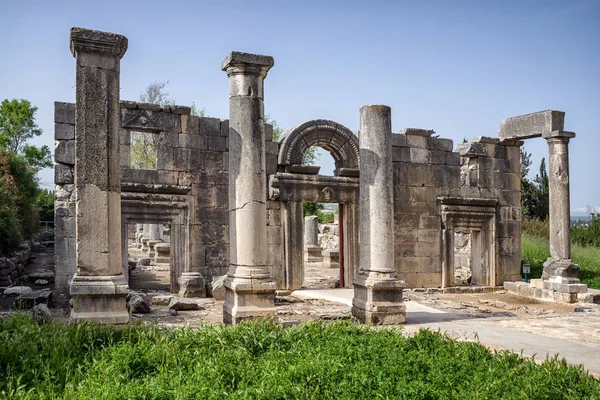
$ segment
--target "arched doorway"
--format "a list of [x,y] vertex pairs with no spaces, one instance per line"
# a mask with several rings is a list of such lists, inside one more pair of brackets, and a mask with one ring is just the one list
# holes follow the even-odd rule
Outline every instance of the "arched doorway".
[[[284,261],[283,289],[294,290],[301,288],[304,280],[304,257],[303,202],[337,203],[339,207],[340,255],[340,286],[345,287],[352,287],[352,280],[358,268],[358,194],[359,181],[358,172],[359,163],[358,138],[349,129],[332,121],[324,120],[311,120],[287,131],[279,138],[278,172],[269,177],[270,199],[283,202]],[[314,146],[320,147],[330,152],[335,162],[334,176],[318,175],[319,167],[301,165],[304,152]]]

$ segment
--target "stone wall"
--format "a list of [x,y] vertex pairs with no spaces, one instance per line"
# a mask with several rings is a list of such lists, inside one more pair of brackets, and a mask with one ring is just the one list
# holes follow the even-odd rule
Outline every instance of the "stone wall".
[[394,176],[394,208],[395,260],[397,276],[406,282],[408,287],[439,287],[441,282],[441,216],[437,197],[444,196],[458,195],[460,188],[460,157],[458,153],[453,152],[453,140],[431,137],[433,131],[414,129],[405,129],[399,134],[392,135],[392,149]]
[[521,280],[520,270],[521,252],[521,225],[522,213],[521,204],[520,147],[524,142],[515,140],[501,140],[497,138],[481,137],[474,139],[470,142],[460,144],[457,149],[461,156],[461,197],[466,199],[471,198],[497,199],[495,236],[497,245],[497,260],[496,283],[500,284],[507,280]]
[[6,256],[0,256],[0,286],[5,287],[11,285],[24,271],[26,265],[29,261],[31,256],[31,247],[28,242],[24,242],[19,249]]
[[[179,222],[189,228],[189,249],[180,249],[189,255],[189,269],[200,271],[206,281],[210,282],[213,276],[225,275],[229,266],[229,158],[228,147],[229,125],[227,120],[190,115],[191,108],[183,106],[172,106],[162,107],[152,104],[121,101],[120,160],[123,198],[138,200],[140,218],[158,211],[153,211],[151,205],[172,195],[186,200],[187,218]],[[75,104],[56,102],[55,107],[55,168],[56,200],[55,205],[56,247],[55,260],[57,289],[63,293],[67,291],[69,281],[75,272],[75,205],[73,197],[74,136]],[[130,169],[130,135],[132,131],[150,132],[156,135],[156,170]],[[275,265],[274,275],[282,269],[283,257],[280,202],[269,202],[269,265]],[[272,142],[272,126],[265,125],[267,172],[273,174],[277,168],[278,143]],[[173,235],[178,231],[171,216],[165,214],[164,219],[171,222]]]

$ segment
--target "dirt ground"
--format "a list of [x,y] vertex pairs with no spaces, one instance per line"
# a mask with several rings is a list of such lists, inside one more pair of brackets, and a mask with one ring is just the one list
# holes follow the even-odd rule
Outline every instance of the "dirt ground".
[[[550,316],[574,312],[578,305],[548,303],[516,296],[503,292],[476,294],[457,294],[427,293],[408,290],[404,293],[406,301],[413,301],[440,310],[462,315],[465,318],[494,318],[501,317],[505,319],[538,316]],[[223,302],[212,299],[199,299],[200,310],[192,311],[179,311],[175,316],[171,315],[167,306],[172,295],[168,292],[169,282],[169,264],[156,264],[152,261],[150,265],[139,266],[132,270],[130,276],[132,290],[144,291],[152,300],[152,312],[147,314],[132,314],[132,321],[146,321],[167,327],[185,325],[192,326],[221,323]],[[351,319],[350,308],[344,304],[322,300],[302,299],[286,295],[276,297],[275,303],[279,320],[285,324],[291,324],[318,319],[326,320]],[[36,274],[53,272],[53,248],[49,242],[44,246],[35,246],[34,259],[26,268],[25,274],[19,278],[17,284],[31,287],[35,290],[53,286],[53,280],[44,285],[36,284]],[[312,289],[329,289],[339,286],[339,269],[324,268],[320,263],[306,263],[304,287]],[[0,311],[5,313],[15,307],[15,298],[0,296]],[[66,306],[51,308],[53,315],[59,319],[67,321],[70,309]],[[148,257],[133,247],[130,251],[130,256],[137,259]],[[543,324],[538,324],[540,328],[530,328],[544,330]]]

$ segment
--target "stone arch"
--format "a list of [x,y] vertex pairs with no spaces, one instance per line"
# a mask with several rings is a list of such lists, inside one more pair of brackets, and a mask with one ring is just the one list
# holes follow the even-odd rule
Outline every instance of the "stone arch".
[[329,120],[312,120],[285,131],[279,139],[279,149],[278,164],[283,166],[298,165],[302,163],[302,156],[311,146],[319,146],[329,151],[334,159],[336,170],[334,175],[339,175],[341,168],[352,169],[359,169],[359,145],[357,136],[344,126]]

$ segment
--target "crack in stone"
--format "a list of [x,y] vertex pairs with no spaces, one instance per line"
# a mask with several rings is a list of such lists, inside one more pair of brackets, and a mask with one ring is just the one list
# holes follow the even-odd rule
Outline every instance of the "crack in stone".
[[241,207],[237,207],[233,209],[229,210],[231,211],[235,211],[243,209],[246,205],[253,203],[263,204],[267,204],[266,203],[258,200],[254,200],[247,202],[242,205]]

